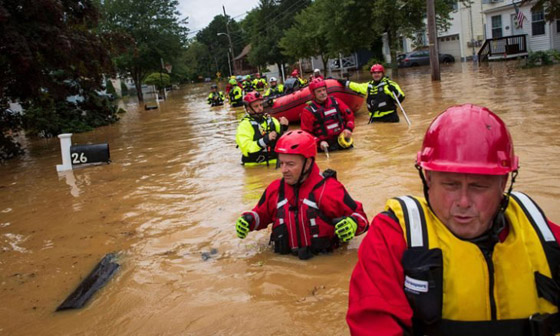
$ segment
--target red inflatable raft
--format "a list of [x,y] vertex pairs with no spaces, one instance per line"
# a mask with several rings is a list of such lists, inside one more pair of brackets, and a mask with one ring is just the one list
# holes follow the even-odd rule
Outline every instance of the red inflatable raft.
[[[285,117],[291,122],[299,121],[301,111],[312,98],[309,88],[306,86],[304,88],[287,95],[276,98],[275,97],[273,106],[266,109],[266,113],[276,118]],[[327,92],[345,103],[355,112],[362,106],[364,100],[363,96],[343,86],[334,79],[326,79],[327,87]]]

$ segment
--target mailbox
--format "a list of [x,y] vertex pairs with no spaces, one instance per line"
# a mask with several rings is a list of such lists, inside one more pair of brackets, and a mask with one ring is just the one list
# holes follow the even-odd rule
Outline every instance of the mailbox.
[[103,143],[101,144],[79,145],[75,145],[70,147],[71,162],[73,166],[78,165],[90,164],[101,163],[110,163],[110,156],[109,147],[108,143]]

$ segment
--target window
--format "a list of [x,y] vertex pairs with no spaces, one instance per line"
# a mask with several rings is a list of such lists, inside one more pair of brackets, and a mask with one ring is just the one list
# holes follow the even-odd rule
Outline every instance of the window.
[[532,12],[532,34],[533,36],[546,34],[545,33],[545,25],[544,14],[543,10],[540,10]]
[[502,37],[502,20],[501,15],[496,15],[498,16],[493,16],[491,17],[492,25],[492,38],[498,38]]
[[560,33],[560,20],[557,20],[556,23],[556,29],[557,33]]

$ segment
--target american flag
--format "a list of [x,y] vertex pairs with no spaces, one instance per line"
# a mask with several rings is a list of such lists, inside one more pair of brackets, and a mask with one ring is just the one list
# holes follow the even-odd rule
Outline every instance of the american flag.
[[523,13],[515,3],[513,3],[514,8],[516,13],[515,20],[516,29],[517,28],[523,28],[523,21],[526,19],[524,14]]

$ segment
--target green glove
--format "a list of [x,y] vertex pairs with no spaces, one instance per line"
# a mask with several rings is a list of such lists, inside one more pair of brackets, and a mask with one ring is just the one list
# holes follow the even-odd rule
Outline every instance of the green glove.
[[342,242],[347,242],[353,238],[354,238],[358,226],[354,219],[351,217],[345,217],[345,218],[339,221],[335,226],[335,232],[336,234]]
[[236,231],[237,235],[240,239],[244,239],[247,235],[250,230],[249,228],[249,224],[246,219],[245,216],[240,216],[236,222]]

